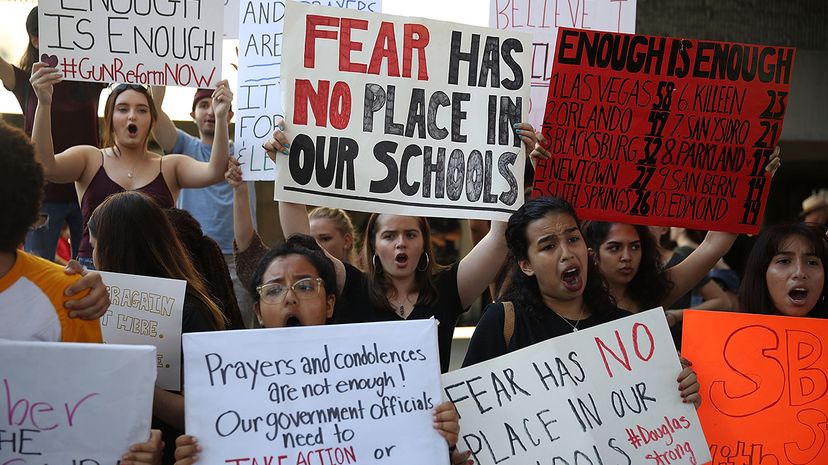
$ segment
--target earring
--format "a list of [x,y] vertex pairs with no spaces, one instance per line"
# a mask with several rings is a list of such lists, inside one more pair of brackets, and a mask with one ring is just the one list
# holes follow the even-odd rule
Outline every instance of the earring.
[[417,270],[422,272],[427,270],[430,264],[430,258],[427,252],[424,252],[425,257],[426,259],[426,263],[425,265],[421,270],[418,266]]
[[372,259],[372,263],[374,270],[375,274],[377,272],[381,272],[382,270],[381,266],[378,266],[377,261],[377,255],[375,254],[373,254]]

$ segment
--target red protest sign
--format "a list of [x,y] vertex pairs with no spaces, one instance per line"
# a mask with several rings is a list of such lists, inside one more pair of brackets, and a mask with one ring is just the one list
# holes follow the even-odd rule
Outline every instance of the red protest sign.
[[763,170],[781,134],[795,52],[792,48],[704,41],[559,28],[558,39],[543,126],[551,158],[538,162],[532,194],[560,196],[572,203],[581,218],[632,223],[757,233],[770,186],[770,176]]

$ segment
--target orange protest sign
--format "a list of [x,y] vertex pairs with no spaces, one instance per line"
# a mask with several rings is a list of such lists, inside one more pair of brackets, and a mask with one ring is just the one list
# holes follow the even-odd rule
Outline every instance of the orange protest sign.
[[702,389],[703,401],[698,413],[713,459],[712,464],[743,465],[821,465],[828,462],[828,351],[823,350],[822,340],[828,340],[828,320],[716,312],[686,311],[684,317],[683,340],[683,355],[692,362]]

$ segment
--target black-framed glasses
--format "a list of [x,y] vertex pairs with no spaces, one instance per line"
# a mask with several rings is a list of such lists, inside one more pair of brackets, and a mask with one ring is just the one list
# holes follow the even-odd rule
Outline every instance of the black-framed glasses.
[[256,289],[262,301],[271,304],[282,304],[286,297],[288,290],[292,290],[298,299],[303,300],[316,296],[324,283],[323,278],[305,278],[297,281],[291,285],[284,285],[280,283],[269,283],[258,286]]

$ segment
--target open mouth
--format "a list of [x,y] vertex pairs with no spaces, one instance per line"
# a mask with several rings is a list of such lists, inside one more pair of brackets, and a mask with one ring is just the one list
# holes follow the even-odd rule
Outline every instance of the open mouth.
[[296,316],[290,315],[285,322],[284,326],[286,327],[290,327],[303,326],[303,325],[299,319]]
[[130,135],[136,135],[138,131],[138,127],[134,123],[130,123],[127,127],[127,129]]
[[804,303],[807,298],[808,294],[808,290],[804,288],[799,287],[791,290],[788,294],[789,298],[795,303],[799,304]]
[[402,267],[406,265],[408,261],[408,255],[404,253],[398,253],[395,257],[395,262],[397,265]]
[[573,292],[579,291],[582,288],[583,284],[580,274],[580,268],[576,267],[570,267],[565,270],[561,275],[561,280],[565,288],[570,291]]

